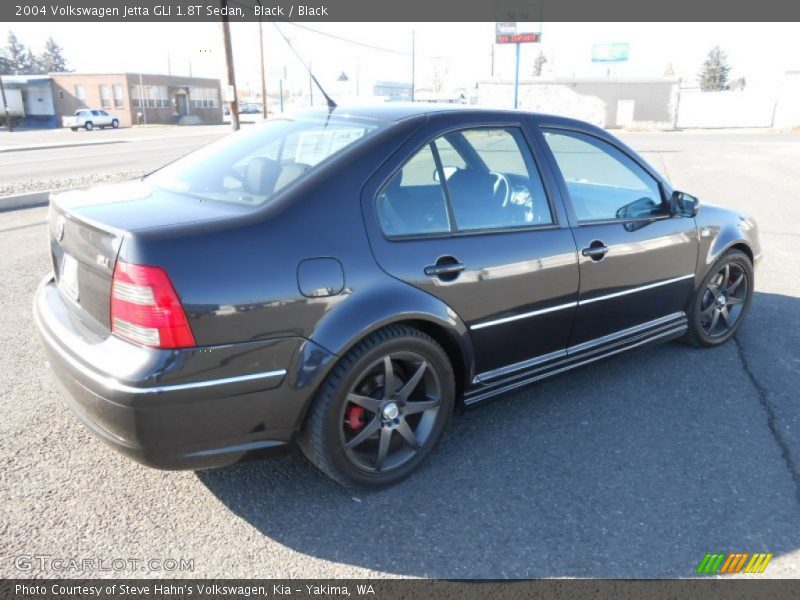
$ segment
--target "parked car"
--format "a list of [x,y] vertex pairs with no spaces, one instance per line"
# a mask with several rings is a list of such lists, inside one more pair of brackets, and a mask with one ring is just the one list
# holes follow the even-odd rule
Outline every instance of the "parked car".
[[314,111],[270,121],[224,138],[136,182],[53,195],[48,228],[53,269],[36,292],[35,318],[51,366],[74,413],[105,441],[143,463],[160,468],[202,468],[230,464],[250,455],[283,452],[296,440],[313,463],[334,479],[348,486],[381,487],[407,477],[431,454],[456,407],[470,407],[539,380],[645,344],[681,338],[702,347],[716,346],[733,337],[748,311],[754,287],[754,265],[761,255],[756,224],[746,214],[705,204],[672,186],[634,151],[607,132],[586,123],[560,117],[449,106],[386,104],[369,107]]
[[240,105],[240,114],[262,114],[262,104],[258,103],[244,103]]
[[80,127],[90,131],[95,127],[103,129],[108,126],[115,128],[119,128],[119,118],[101,109],[81,109],[76,111],[73,116],[66,116],[62,118],[63,127],[68,127],[73,131],[77,131]]

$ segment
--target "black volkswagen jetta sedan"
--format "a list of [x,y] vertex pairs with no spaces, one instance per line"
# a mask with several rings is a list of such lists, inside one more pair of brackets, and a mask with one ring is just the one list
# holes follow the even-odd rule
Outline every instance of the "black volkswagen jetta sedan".
[[599,128],[571,119],[520,112],[394,104],[362,108],[322,110],[276,119],[222,139],[138,181],[54,195],[50,206],[49,233],[53,269],[35,294],[35,317],[51,366],[73,412],[102,439],[147,465],[164,468],[201,468],[231,464],[248,455],[281,451],[296,441],[314,464],[344,485],[379,488],[411,474],[431,454],[454,410],[643,344],[682,337],[701,347],[728,341],[743,321],[753,293],[754,266],[761,254],[755,222],[744,214],[697,203],[698,199],[676,190],[629,147]]

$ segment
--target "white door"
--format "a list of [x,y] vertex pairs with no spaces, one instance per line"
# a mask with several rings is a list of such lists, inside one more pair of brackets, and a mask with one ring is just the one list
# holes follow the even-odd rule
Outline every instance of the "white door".
[[630,99],[628,100],[618,100],[617,109],[616,125],[620,127],[625,127],[631,125],[634,121],[635,100]]

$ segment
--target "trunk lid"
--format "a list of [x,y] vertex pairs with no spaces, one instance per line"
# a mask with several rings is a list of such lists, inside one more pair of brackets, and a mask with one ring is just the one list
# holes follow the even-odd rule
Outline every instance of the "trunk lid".
[[110,334],[110,304],[113,273],[124,238],[142,230],[222,218],[243,213],[246,208],[200,200],[195,198],[155,189],[141,181],[136,181],[59,193],[51,195],[48,228],[52,265],[60,293],[71,312],[96,334],[103,338]]

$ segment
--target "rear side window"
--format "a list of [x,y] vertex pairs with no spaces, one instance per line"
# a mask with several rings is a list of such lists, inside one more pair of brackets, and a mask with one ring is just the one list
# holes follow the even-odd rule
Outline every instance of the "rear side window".
[[268,202],[280,191],[294,184],[344,151],[361,143],[387,125],[381,122],[331,116],[324,118],[313,116],[303,116],[295,119],[275,119],[221,139],[182,158],[149,176],[145,180],[155,187],[212,201],[258,206]]
[[578,220],[582,222],[638,218],[649,218],[667,214],[666,204],[662,200],[659,184],[653,177],[627,155],[607,142],[586,134],[563,130],[544,130],[544,137],[555,158],[568,189]]
[[390,236],[408,236],[529,227],[554,224],[553,218],[543,184],[532,155],[520,130],[513,127],[503,128],[473,128],[449,133],[431,142],[410,159],[382,190],[378,198],[378,214],[384,233]]
[[389,236],[406,236],[443,233],[451,231],[446,198],[440,180],[432,146],[428,144],[415,154],[384,187],[378,197],[377,204],[380,223],[385,234]]

